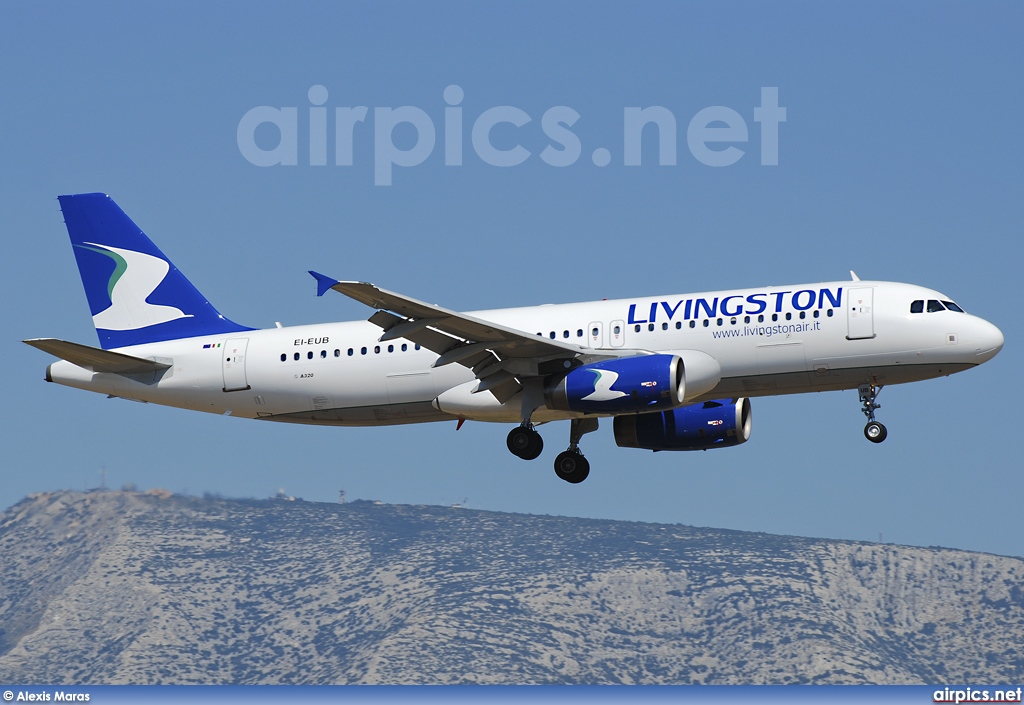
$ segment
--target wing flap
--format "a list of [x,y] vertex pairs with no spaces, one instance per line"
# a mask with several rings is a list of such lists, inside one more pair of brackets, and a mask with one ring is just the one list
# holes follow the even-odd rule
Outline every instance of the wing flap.
[[524,380],[539,376],[542,365],[557,361],[587,361],[644,353],[624,349],[599,351],[583,346],[540,336],[423,302],[362,282],[340,281],[310,270],[311,275],[317,280],[318,297],[332,289],[377,310],[368,320],[382,329],[381,341],[404,337],[440,355],[433,366],[438,367],[455,363],[471,369],[480,382],[475,392],[489,392],[501,403],[507,402],[524,388]]
[[367,320],[383,329],[386,333],[380,337],[381,341],[396,339],[396,337],[402,337],[434,352],[440,354],[458,344],[459,340],[426,326],[409,328],[405,335],[388,337],[386,332],[408,323],[408,319],[403,318],[387,311],[377,311]]
[[[317,279],[319,296],[332,289],[368,306],[395,314],[395,319],[388,319],[392,324],[386,328],[376,314],[370,320],[385,329],[385,336],[391,327],[407,325],[408,334],[396,332],[396,336],[419,342],[416,337],[419,331],[436,331],[450,336],[448,346],[440,350],[425,343],[420,343],[440,355],[462,345],[477,343],[488,343],[488,349],[499,351],[505,357],[538,358],[572,358],[586,351],[584,347],[541,337],[424,302],[362,282],[339,281],[311,271],[312,275]],[[425,323],[419,328],[420,321],[430,321]]]

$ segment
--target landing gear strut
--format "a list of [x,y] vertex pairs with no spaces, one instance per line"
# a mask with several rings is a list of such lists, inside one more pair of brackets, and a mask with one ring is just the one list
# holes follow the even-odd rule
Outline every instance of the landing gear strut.
[[510,452],[523,460],[532,460],[538,457],[543,449],[543,440],[539,433],[535,430],[532,423],[525,421],[521,425],[512,429],[507,437],[507,446]]
[[578,446],[579,441],[584,434],[597,430],[598,418],[587,417],[589,418],[575,419],[571,420],[570,433],[570,444],[568,449],[557,456],[554,465],[556,475],[561,479],[574,484],[580,483],[588,477],[590,469],[589,463],[583,455]]
[[532,460],[538,457],[543,449],[543,440],[530,420],[534,411],[542,406],[544,402],[543,389],[543,380],[536,378],[530,378],[523,382],[522,398],[521,402],[522,422],[518,427],[512,429],[507,436],[507,446],[510,452],[523,460]]
[[874,443],[881,443],[887,438],[887,428],[875,419],[875,410],[881,408],[875,401],[882,388],[873,384],[865,384],[858,387],[859,398],[862,403],[862,411],[868,419],[864,432],[865,438]]

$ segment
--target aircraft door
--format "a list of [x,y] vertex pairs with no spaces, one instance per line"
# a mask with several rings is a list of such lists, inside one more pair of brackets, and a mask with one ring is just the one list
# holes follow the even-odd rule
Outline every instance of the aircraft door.
[[603,323],[598,321],[596,322],[591,322],[589,326],[589,346],[593,348],[598,348],[603,347]]
[[228,339],[224,345],[222,362],[223,372],[224,392],[240,391],[251,389],[247,382],[245,367],[245,359],[248,339]]
[[863,287],[849,289],[847,302],[848,324],[848,340],[875,338],[873,327],[873,287]]
[[610,322],[609,335],[609,340],[611,347],[621,347],[624,345],[625,333],[625,323],[621,320],[615,320]]

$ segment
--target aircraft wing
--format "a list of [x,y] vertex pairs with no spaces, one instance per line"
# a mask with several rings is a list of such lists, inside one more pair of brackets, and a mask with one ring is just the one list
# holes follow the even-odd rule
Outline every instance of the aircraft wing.
[[545,364],[574,359],[583,355],[594,358],[593,351],[582,346],[542,337],[447,309],[379,288],[369,283],[341,281],[310,271],[318,283],[318,297],[332,289],[379,311],[367,319],[384,330],[381,342],[404,337],[440,355],[434,366],[458,363],[472,369],[481,382],[476,391],[491,391],[499,401],[505,401],[521,389],[520,377],[541,375],[540,367]]
[[98,373],[112,373],[126,375],[136,375],[159,372],[172,366],[170,364],[132,356],[121,353],[105,350],[57,339],[45,338],[25,340],[22,342],[90,371]]

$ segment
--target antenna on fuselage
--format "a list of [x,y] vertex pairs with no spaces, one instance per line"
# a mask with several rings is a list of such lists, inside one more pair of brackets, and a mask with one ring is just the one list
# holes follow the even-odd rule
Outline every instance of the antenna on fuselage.
[[859,277],[857,275],[853,270],[850,270],[851,280],[855,282],[857,282],[861,281]]

